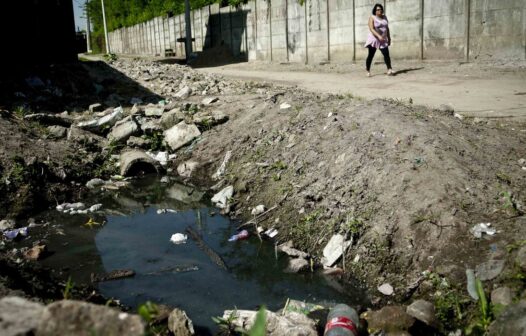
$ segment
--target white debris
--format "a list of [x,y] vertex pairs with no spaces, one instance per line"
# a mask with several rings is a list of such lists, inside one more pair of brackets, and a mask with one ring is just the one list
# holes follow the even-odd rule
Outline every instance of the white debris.
[[281,105],[280,103],[280,109],[284,110],[286,109],[290,109],[292,106],[290,104],[286,103],[282,103]]
[[340,234],[333,235],[325,247],[323,251],[323,257],[322,261],[324,266],[332,267],[336,261],[340,258],[346,249],[350,246],[351,242],[349,241],[344,241],[344,236]]
[[89,212],[95,212],[101,209],[102,208],[102,204],[96,204],[92,205],[89,209]]
[[231,157],[232,153],[230,150],[226,152],[226,153],[222,163],[218,169],[212,176],[212,177],[214,180],[218,180],[224,174],[226,170],[226,166]]
[[474,236],[476,238],[481,238],[484,233],[491,236],[495,234],[496,230],[495,229],[490,227],[492,223],[479,223],[470,229],[470,231]]
[[264,232],[264,234],[270,238],[274,238],[278,233],[278,231],[276,229],[272,228]]
[[454,117],[460,120],[463,120],[464,118],[464,116],[458,113],[454,113]]
[[171,242],[178,245],[178,244],[182,244],[186,243],[187,239],[187,235],[180,233],[176,233],[172,235],[170,239]]
[[177,210],[172,209],[168,209],[162,208],[157,210],[157,214],[172,213],[177,213]]
[[155,155],[154,159],[160,163],[160,164],[164,166],[165,165],[168,163],[169,157],[168,152],[159,152]]
[[213,196],[211,200],[216,206],[223,209],[227,207],[228,201],[233,195],[234,190],[232,186],[228,186]]
[[251,212],[252,215],[255,216],[260,214],[264,212],[265,210],[265,206],[263,205],[259,205],[255,207],[254,207]]
[[393,294],[394,293],[394,289],[393,288],[390,284],[386,283],[383,284],[377,288],[382,294],[389,296]]
[[86,183],[86,187],[90,189],[93,189],[104,184],[105,183],[104,180],[103,180],[99,178],[95,178],[93,179],[92,179]]

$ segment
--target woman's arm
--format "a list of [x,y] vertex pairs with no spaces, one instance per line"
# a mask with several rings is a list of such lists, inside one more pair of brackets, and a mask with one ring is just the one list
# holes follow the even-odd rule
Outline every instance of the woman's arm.
[[375,36],[381,41],[383,41],[384,40],[382,36],[375,30],[374,25],[374,20],[372,16],[369,19],[369,20],[368,24],[370,32]]

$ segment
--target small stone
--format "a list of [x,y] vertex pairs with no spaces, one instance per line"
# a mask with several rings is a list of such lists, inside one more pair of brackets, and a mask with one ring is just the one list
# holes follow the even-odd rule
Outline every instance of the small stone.
[[382,294],[389,296],[393,294],[394,293],[394,289],[393,288],[390,284],[386,283],[383,284],[377,288]]
[[491,260],[476,266],[476,277],[482,281],[491,280],[497,277],[502,271],[505,265],[505,260]]
[[51,126],[48,126],[47,129],[49,134],[49,138],[56,139],[61,139],[66,137],[67,135],[67,128],[66,128],[62,126],[55,125]]
[[209,105],[213,103],[218,101],[220,99],[217,97],[207,97],[203,99],[202,102],[203,105]]
[[175,308],[170,314],[168,318],[168,328],[174,335],[183,336],[187,336],[194,335],[194,330],[192,321],[188,317],[184,311],[177,308]]
[[504,310],[490,326],[489,331],[489,336],[517,335],[526,335],[526,301],[522,300],[517,303],[509,306]]
[[447,114],[453,115],[452,114],[454,113],[454,108],[449,105],[445,104],[441,104],[438,108],[438,110]]
[[387,306],[377,311],[370,311],[361,315],[368,321],[368,329],[370,333],[382,331],[390,333],[392,332],[405,331],[409,329],[414,324],[415,320],[413,317],[407,314],[404,307],[400,306]]
[[255,207],[254,207],[251,212],[252,215],[255,216],[260,214],[264,212],[265,210],[265,206],[263,205],[259,205]]
[[158,117],[162,116],[162,115],[164,111],[164,107],[160,107],[155,105],[150,105],[145,108],[145,115],[148,116],[154,116]]
[[15,227],[16,223],[13,219],[5,219],[0,221],[0,231],[3,231],[12,229]]
[[186,161],[177,166],[177,170],[178,174],[183,177],[188,178],[190,177],[197,167],[198,167],[199,163],[195,161]]
[[435,309],[434,305],[430,302],[423,300],[415,300],[412,304],[408,306],[406,310],[407,314],[421,321],[430,326],[437,326],[437,320],[435,314]]
[[169,129],[164,132],[165,140],[166,144],[173,150],[176,150],[192,141],[197,137],[202,134],[194,124],[187,124],[183,121]]
[[491,293],[491,303],[495,305],[495,304],[499,304],[505,306],[510,305],[512,302],[512,298],[513,300],[511,289],[507,287],[501,287],[494,289]]
[[2,335],[34,335],[37,327],[45,307],[42,304],[29,301],[20,297],[10,296],[0,299],[0,329]]
[[284,110],[289,109],[292,107],[290,104],[286,103],[282,103],[280,106],[280,109]]
[[186,99],[187,98],[191,95],[192,91],[192,90],[190,87],[186,86],[175,94],[175,97],[182,99]]
[[31,248],[23,253],[24,257],[29,260],[40,260],[43,255],[46,251],[47,253],[47,249],[46,245],[38,245]]
[[458,113],[454,113],[454,117],[460,120],[463,120],[464,118],[464,116]]
[[519,165],[524,166],[526,166],[526,159],[522,158],[518,160]]

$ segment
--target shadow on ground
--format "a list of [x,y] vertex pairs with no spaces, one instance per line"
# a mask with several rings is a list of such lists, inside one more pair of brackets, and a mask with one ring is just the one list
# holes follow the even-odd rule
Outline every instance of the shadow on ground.
[[13,68],[0,79],[0,108],[11,110],[23,110],[24,114],[37,112],[58,113],[65,111],[72,112],[78,112],[87,110],[90,104],[99,103],[107,107],[123,106],[128,107],[132,105],[130,99],[134,97],[139,98],[146,103],[151,102],[156,103],[162,98],[148,89],[102,61],[79,61],[70,63],[46,65],[38,65]]

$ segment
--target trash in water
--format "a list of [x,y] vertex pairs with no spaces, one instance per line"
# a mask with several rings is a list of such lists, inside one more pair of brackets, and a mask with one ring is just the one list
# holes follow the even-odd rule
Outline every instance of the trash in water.
[[276,229],[272,228],[264,232],[264,234],[270,238],[274,238],[278,233],[278,231]]
[[490,227],[492,223],[479,223],[470,229],[470,232],[477,238],[481,238],[483,234],[484,233],[491,236],[495,234],[496,230],[495,229]]
[[94,221],[93,218],[90,217],[89,220],[83,225],[91,228],[94,226],[98,226],[102,224],[101,223]]
[[249,234],[247,230],[243,230],[238,233],[234,235],[231,236],[228,241],[230,242],[240,240],[247,239],[249,236]]
[[178,244],[182,244],[186,243],[187,239],[187,235],[180,233],[176,233],[172,235],[170,239],[171,242],[178,245]]
[[157,209],[157,214],[172,213],[177,213],[177,210],[171,209],[167,209],[161,208],[163,209]]
[[21,228],[15,229],[6,231],[3,233],[5,238],[11,240],[12,240],[20,236],[21,237],[26,237],[28,234],[28,229],[27,227],[23,227]]

